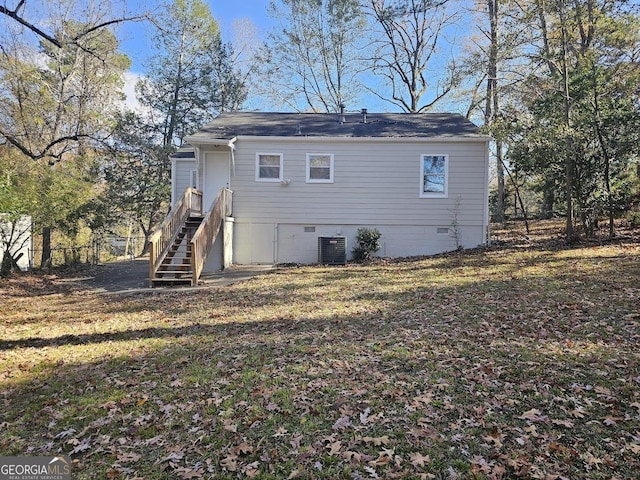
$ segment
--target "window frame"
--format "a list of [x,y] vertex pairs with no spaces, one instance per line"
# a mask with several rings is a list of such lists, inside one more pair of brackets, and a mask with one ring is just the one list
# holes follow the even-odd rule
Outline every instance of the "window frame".
[[[449,154],[420,154],[420,198],[448,198],[449,161]],[[444,174],[430,174],[433,176],[440,176],[444,177],[443,188],[443,192],[427,192],[424,190],[425,168],[425,160],[436,157],[442,157],[444,160]]]
[[[255,175],[255,182],[269,182],[278,183],[283,181],[284,177],[283,166],[284,168],[284,155],[281,153],[256,152]],[[278,178],[260,177],[260,161],[262,156],[276,156],[280,158],[279,167],[279,174]]]
[[[326,153],[306,153],[306,183],[334,183],[334,154]],[[315,179],[311,178],[311,161],[312,157],[329,157],[329,179]]]

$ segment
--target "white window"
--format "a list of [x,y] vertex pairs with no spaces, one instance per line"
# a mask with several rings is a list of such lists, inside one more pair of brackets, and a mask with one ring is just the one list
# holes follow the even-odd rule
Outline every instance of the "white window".
[[278,153],[256,153],[256,181],[275,182],[279,182],[283,180],[283,155]]
[[448,155],[423,155],[421,158],[421,176],[420,197],[426,198],[441,197],[448,197]]
[[333,154],[307,154],[306,165],[307,166],[306,171],[307,172],[306,179],[307,183],[333,183],[334,179],[334,158]]

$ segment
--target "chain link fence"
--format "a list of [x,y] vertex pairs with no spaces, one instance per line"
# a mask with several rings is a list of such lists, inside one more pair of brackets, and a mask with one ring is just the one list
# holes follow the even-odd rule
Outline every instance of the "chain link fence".
[[[83,264],[96,265],[114,261],[133,260],[142,254],[145,244],[145,237],[127,237],[112,235],[106,235],[101,237],[93,237],[90,244],[72,246],[54,245],[51,249],[51,266],[56,267]],[[34,248],[29,251],[29,260],[30,268],[41,268],[42,249]]]

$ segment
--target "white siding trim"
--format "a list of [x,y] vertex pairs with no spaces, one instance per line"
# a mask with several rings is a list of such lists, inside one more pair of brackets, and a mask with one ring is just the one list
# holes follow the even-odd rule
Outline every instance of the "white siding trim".
[[[322,153],[306,153],[306,183],[334,183],[334,154]],[[329,157],[330,161],[329,167],[330,171],[329,179],[312,179],[310,175],[311,171],[310,159],[314,156],[322,156]]]
[[[284,166],[284,157],[283,153],[256,152],[255,157],[255,178],[256,182],[282,182],[284,178],[283,168]],[[280,160],[279,171],[279,178],[260,178],[260,156],[279,156]]]
[[[441,153],[440,154],[430,153],[425,153],[420,155],[420,198],[448,198],[448,194],[449,190],[448,188],[449,174],[449,155]],[[444,157],[445,161],[444,184],[444,193],[432,192],[424,192],[424,188],[423,184],[424,178],[424,157]]]
[[484,241],[489,246],[491,237],[490,226],[489,198],[489,174],[490,168],[489,161],[490,163],[489,152],[489,144],[490,140],[487,138],[484,149],[485,155],[485,169],[484,188],[484,192],[483,205],[484,209],[483,228],[485,237]]

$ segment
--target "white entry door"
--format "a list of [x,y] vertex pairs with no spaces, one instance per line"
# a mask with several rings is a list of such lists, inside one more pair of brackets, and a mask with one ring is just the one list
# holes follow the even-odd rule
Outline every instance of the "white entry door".
[[223,186],[229,188],[230,182],[230,155],[228,151],[220,152],[205,152],[204,173],[203,194],[204,210],[209,211],[218,193]]

